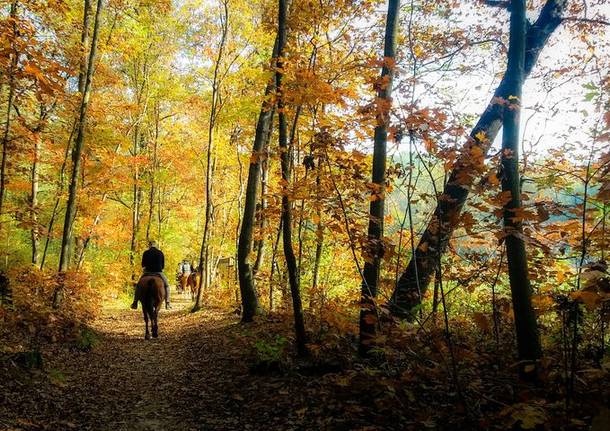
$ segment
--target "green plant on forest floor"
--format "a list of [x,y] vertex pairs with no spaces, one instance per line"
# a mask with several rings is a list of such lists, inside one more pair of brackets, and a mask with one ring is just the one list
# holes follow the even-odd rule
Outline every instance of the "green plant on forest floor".
[[260,339],[262,340],[257,340],[254,346],[255,352],[255,361],[253,365],[253,370],[261,372],[280,371],[283,367],[286,348],[288,344],[288,340],[284,337],[279,335],[270,340]]
[[87,327],[81,328],[81,330],[79,335],[76,340],[75,345],[78,350],[84,351],[88,351],[92,350],[95,345],[99,342],[99,337],[96,332],[91,329]]

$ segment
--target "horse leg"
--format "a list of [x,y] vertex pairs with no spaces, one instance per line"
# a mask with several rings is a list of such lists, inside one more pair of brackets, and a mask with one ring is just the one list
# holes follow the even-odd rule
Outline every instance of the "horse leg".
[[154,338],[158,338],[158,313],[160,305],[159,304],[152,312],[152,337]]
[[143,314],[145,322],[145,339],[148,340],[150,339],[149,326],[149,318],[147,310],[143,303]]

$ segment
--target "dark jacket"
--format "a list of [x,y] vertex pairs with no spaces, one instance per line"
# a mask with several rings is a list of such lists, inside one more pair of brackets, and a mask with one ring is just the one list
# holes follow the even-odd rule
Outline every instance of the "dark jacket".
[[157,248],[151,247],[143,253],[142,258],[142,266],[146,272],[162,272],[164,268],[164,256],[162,252]]

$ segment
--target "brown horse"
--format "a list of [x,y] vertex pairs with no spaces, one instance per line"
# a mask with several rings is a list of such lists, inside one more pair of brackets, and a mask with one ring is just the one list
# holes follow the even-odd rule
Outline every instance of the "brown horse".
[[194,300],[195,298],[198,286],[199,285],[200,275],[198,271],[194,271],[188,276],[188,280],[187,284],[190,289],[191,293],[191,299]]
[[142,304],[144,318],[146,327],[145,338],[147,340],[151,338],[149,331],[149,318],[151,322],[152,337],[157,338],[158,336],[158,316],[159,310],[165,298],[165,290],[163,280],[157,276],[142,276],[139,281],[138,284],[140,291],[139,299]]
[[182,294],[184,293],[188,285],[188,283],[189,275],[183,273],[179,275],[179,284],[177,287],[179,292]]

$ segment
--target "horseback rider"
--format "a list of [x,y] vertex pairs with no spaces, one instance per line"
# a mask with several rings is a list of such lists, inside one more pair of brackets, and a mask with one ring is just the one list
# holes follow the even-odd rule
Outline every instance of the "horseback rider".
[[[156,241],[149,241],[149,249],[144,252],[142,256],[142,261],[141,265],[144,271],[141,277],[148,276],[159,276],[163,281],[165,289],[165,303],[166,309],[170,309],[171,307],[169,299],[170,289],[169,281],[163,272],[165,260],[164,262],[164,253],[158,249]],[[139,282],[136,286],[134,297],[134,301],[130,308],[137,309],[137,304],[139,300]]]
[[183,276],[184,275],[189,276],[190,274],[193,270],[192,265],[189,260],[186,258],[179,264],[178,271],[179,276]]

